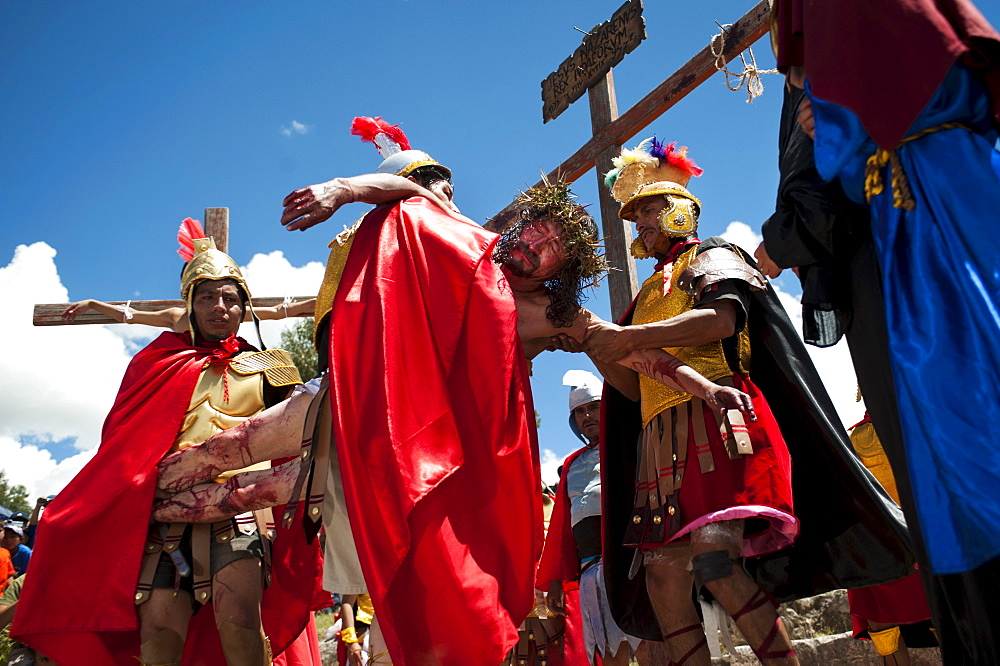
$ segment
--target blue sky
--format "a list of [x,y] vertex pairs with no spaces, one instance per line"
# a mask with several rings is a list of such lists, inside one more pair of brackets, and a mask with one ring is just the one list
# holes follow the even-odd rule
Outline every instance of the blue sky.
[[[129,353],[151,334],[131,327],[79,327],[44,332],[24,326],[32,301],[92,298],[104,300],[175,298],[180,261],[175,252],[176,227],[185,216],[201,218],[205,207],[228,206],[232,217],[230,252],[239,263],[259,266],[250,282],[259,296],[309,293],[332,236],[366,210],[352,205],[321,227],[290,234],[278,225],[282,198],[293,189],[339,176],[373,171],[380,161],[376,151],[347,132],[354,115],[379,115],[402,127],[415,147],[425,149],[455,171],[456,201],[469,218],[482,222],[584,143],[592,131],[585,97],[552,123],[541,122],[540,82],[581,43],[581,32],[609,18],[620,3],[588,1],[509,2],[392,0],[350,2],[0,2],[0,195],[0,285],[17,305],[3,314],[10,344],[27,348],[25,358],[4,358],[0,373],[0,465],[40,492],[50,492],[72,472],[64,458],[92,449]],[[739,220],[755,231],[772,210],[777,180],[776,131],[783,79],[765,74],[763,97],[747,105],[746,94],[729,92],[718,74],[628,144],[652,134],[687,145],[706,174],[691,187],[704,203],[701,236],[719,234]],[[753,6],[751,0],[678,3],[650,0],[644,10],[648,38],[614,70],[619,107],[622,113],[706,44],[720,22],[732,22]],[[563,457],[575,446],[566,424],[566,391],[559,383],[565,369],[591,366],[580,356],[549,354],[536,360],[533,386],[542,421],[541,446]],[[591,171],[574,186],[582,202],[597,202],[596,176]],[[766,39],[754,47],[759,67],[774,66]],[[588,305],[609,317],[606,294],[598,289]],[[777,284],[791,295],[799,293],[794,279],[782,276]],[[55,374],[63,376],[61,389],[34,377]],[[997,25],[1000,9],[992,5],[983,11]],[[639,276],[649,275],[652,266],[639,264]]]

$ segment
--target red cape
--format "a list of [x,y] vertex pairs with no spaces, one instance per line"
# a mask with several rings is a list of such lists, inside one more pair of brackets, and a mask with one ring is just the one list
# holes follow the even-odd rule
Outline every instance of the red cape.
[[517,639],[517,627],[532,607],[534,571],[541,545],[541,510],[537,496],[539,470],[527,367],[516,329],[517,317],[511,289],[490,256],[496,235],[459,216],[447,214],[420,196],[372,210],[358,229],[331,313],[330,358],[333,428],[355,540],[370,594],[394,664],[498,664]]
[[819,98],[848,108],[856,113],[869,135],[880,146],[890,150],[901,140],[941,84],[948,70],[961,58],[963,63],[979,72],[992,97],[995,122],[1000,128],[1000,36],[969,0],[891,0],[876,2],[869,0],[775,0],[773,13],[777,22],[777,66],[783,71],[792,65],[804,65],[813,93]]
[[[48,506],[39,525],[31,569],[33,575],[23,589],[11,634],[63,666],[130,662],[139,652],[138,618],[134,598],[156,485],[156,464],[169,451],[179,430],[201,370],[216,350],[226,356],[254,348],[241,339],[238,352],[222,352],[218,344],[192,347],[189,335],[165,332],[132,358],[102,432],[102,442],[95,456]],[[300,589],[276,595],[294,602],[277,613],[265,611],[265,629],[279,652],[303,629],[320,562],[315,547],[308,553],[299,529],[276,548],[275,561],[300,566],[294,574],[276,571],[274,590],[298,583]],[[211,608],[203,609],[192,619],[184,659],[184,664],[224,664]],[[302,547],[291,544],[296,536]]]
[[563,476],[559,482],[546,540],[536,579],[536,588],[546,592],[549,584],[552,580],[564,580],[564,589],[570,590],[577,589],[580,572],[579,550],[572,530],[568,490],[565,478],[574,460],[589,448],[585,446],[569,455],[562,464]]
[[[565,478],[574,460],[588,448],[584,447],[568,455],[563,464],[563,475],[558,485],[542,555],[536,575],[536,588],[546,592],[552,580],[563,580],[565,615],[565,652],[561,662],[570,666],[587,663],[587,656],[578,590],[580,573],[579,549],[572,531],[569,496]],[[600,656],[596,655],[597,664],[602,663]],[[553,657],[552,664],[557,665],[558,661]]]
[[[565,624],[564,635],[564,652],[561,659],[561,663],[566,666],[574,666],[587,664],[587,655],[578,589],[572,588],[567,589],[564,583]],[[595,661],[598,666],[603,663],[600,655],[595,655]],[[553,658],[550,662],[555,666],[559,666],[559,659]]]

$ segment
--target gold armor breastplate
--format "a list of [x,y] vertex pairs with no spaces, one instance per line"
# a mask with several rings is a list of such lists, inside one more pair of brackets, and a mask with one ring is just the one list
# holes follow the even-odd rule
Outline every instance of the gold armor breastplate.
[[[272,385],[279,386],[301,383],[290,357],[284,350],[277,349],[260,352],[245,352],[237,355],[227,364],[209,364],[202,370],[191,397],[182,427],[170,451],[181,450],[193,444],[199,443],[222,431],[230,428],[261,412],[265,407],[263,392],[265,374]],[[269,468],[269,462],[263,462],[247,468],[226,472],[215,480],[220,481],[240,472]],[[224,377],[223,368],[228,368]]]
[[[328,245],[331,249],[327,263],[324,277],[317,296],[314,312],[314,326],[318,327],[323,320],[330,312],[343,274],[356,232],[363,218],[341,233]],[[314,328],[314,341],[315,341],[318,328]]]
[[[695,298],[678,287],[677,282],[679,277],[697,255],[697,248],[692,248],[679,256],[673,265],[669,293],[664,295],[663,271],[658,271],[645,281],[638,296],[632,323],[636,325],[662,321],[689,311],[693,309]],[[726,361],[721,341],[714,341],[703,345],[683,347],[663,348],[710,380],[731,376],[733,372]],[[654,416],[664,410],[690,400],[691,394],[671,388],[640,373],[639,378],[643,426],[647,425]],[[750,350],[748,333],[745,327],[738,335],[740,370],[745,372],[749,366]]]

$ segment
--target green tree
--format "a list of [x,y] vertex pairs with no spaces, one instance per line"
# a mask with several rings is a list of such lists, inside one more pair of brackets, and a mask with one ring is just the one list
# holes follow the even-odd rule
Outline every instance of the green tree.
[[26,488],[22,485],[13,485],[7,480],[5,471],[0,470],[0,504],[6,507],[12,511],[22,511],[29,514],[32,510],[32,506],[28,502],[28,494]]
[[316,350],[313,341],[314,318],[300,318],[295,321],[292,326],[281,333],[281,347],[290,353],[303,381],[308,381],[318,375],[318,362]]

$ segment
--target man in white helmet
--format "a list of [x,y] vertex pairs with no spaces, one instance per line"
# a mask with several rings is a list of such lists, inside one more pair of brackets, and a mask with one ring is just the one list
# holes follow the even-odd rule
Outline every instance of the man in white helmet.
[[568,456],[563,464],[551,522],[536,581],[537,587],[548,590],[548,604],[553,610],[562,611],[564,586],[578,584],[580,592],[580,608],[589,663],[593,663],[595,653],[601,656],[602,663],[608,666],[626,666],[640,644],[640,639],[625,634],[613,619],[608,605],[601,558],[602,509],[601,504],[600,451],[600,416],[603,381],[588,371],[571,370],[564,375],[563,384],[571,387],[569,394],[569,426],[586,445]]

